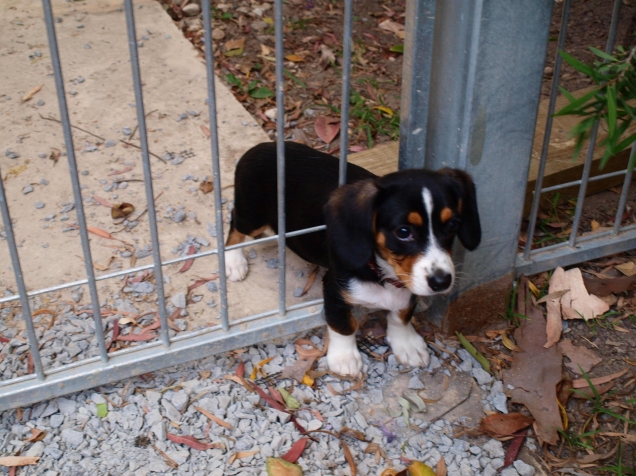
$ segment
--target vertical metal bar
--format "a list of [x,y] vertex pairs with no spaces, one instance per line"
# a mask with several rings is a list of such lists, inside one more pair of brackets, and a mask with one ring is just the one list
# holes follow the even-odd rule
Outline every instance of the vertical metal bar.
[[34,368],[38,379],[43,380],[45,378],[38,345],[38,340],[36,336],[27,294],[20,262],[14,233],[2,178],[0,172],[0,208],[10,255],[14,273],[22,308],[22,312],[26,327],[30,350],[32,354],[34,363]]
[[228,331],[229,327],[227,289],[227,280],[225,266],[224,238],[223,234],[222,191],[220,173],[220,164],[218,140],[218,130],[216,108],[216,101],[213,50],[210,1],[202,1],[202,8],[204,27],[204,37],[209,111],[213,177],[214,191],[214,201],[216,221],[216,226],[219,272],[219,278],[221,302],[221,317],[223,330]]
[[350,101],[351,61],[352,20],[353,14],[353,0],[345,0],[344,11],[343,50],[342,77],[341,119],[340,140],[340,157],[339,180],[339,185],[343,185],[346,181],[347,156],[348,150],[348,126]]
[[283,0],[275,0],[275,43],[276,65],[276,93],[277,115],[277,183],[278,213],[278,237],[279,279],[279,315],[285,315],[286,309],[286,241],[285,234],[286,230],[285,209],[285,128],[283,58],[284,53],[283,34]]
[[[578,230],[579,229],[590,171],[593,154],[596,143],[596,139],[600,123],[596,120],[591,131],[590,136],[588,149],[582,177],[582,182],[579,191],[572,228],[568,243],[570,247],[576,246]],[[621,0],[615,0],[612,16],[611,24],[605,51],[608,55],[612,53],[616,36],[621,6]]]
[[433,54],[433,41],[436,5],[436,0],[407,0],[406,8],[404,49],[402,78],[400,116],[400,134],[398,168],[401,170],[407,168],[419,168],[424,167],[428,123],[429,97],[431,78],[431,69]]
[[158,235],[150,159],[149,156],[142,87],[141,82],[134,15],[132,0],[125,0],[125,10],[134,89],[143,167],[144,181],[147,203],[148,218],[152,244],[152,251],[154,266],[154,271],[158,295],[158,303],[161,327],[160,332],[163,344],[167,348],[170,344],[170,339],[168,331],[167,314],[162,269],[161,264],[160,245]]
[[72,134],[67,105],[62,71],[51,5],[50,0],[43,0],[44,17],[46,26],[58,101],[69,168],[82,247],[93,312],[93,318],[95,322],[95,332],[102,362],[108,362],[108,355],[104,335],[103,324],[101,316],[99,298],[96,285],[89,239],[75,155]]
[[634,164],[636,161],[636,141],[632,145],[626,173],[622,190],[620,197],[612,233],[616,235],[619,231],[623,213],[625,208],[634,168]]
[[529,225],[526,244],[524,251],[524,259],[528,259],[532,248],[532,241],[535,233],[536,221],[538,213],[543,185],[553,121],[553,115],[556,104],[559,80],[562,63],[562,58],[560,54],[564,47],[567,31],[570,10],[571,0],[564,0],[563,9],[553,76],[553,80],[551,90],[548,108],[547,118],[538,173],[536,181],[532,206],[529,221]]

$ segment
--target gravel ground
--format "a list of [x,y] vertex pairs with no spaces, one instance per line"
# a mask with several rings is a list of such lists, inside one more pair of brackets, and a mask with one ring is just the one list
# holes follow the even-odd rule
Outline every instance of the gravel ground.
[[[236,352],[207,357],[199,361],[34,405],[21,411],[6,411],[0,417],[0,454],[7,455],[19,454],[40,457],[38,465],[19,468],[18,475],[118,475],[185,474],[213,476],[264,475],[266,457],[284,455],[301,436],[288,414],[272,409],[256,394],[224,376],[234,374],[240,361],[245,362],[245,375],[249,376],[256,363],[272,358],[263,368],[270,376],[298,360],[293,338],[246,348],[243,353]],[[363,354],[367,378],[360,390],[345,391],[352,384],[327,375],[316,380],[315,388],[293,384],[291,380],[278,380],[275,386],[287,388],[302,405],[295,413],[299,423],[308,429],[339,431],[345,426],[362,432],[367,440],[377,443],[386,453],[386,459],[363,453],[369,443],[345,436],[361,475],[380,474],[385,467],[405,468],[401,457],[425,462],[434,467],[441,456],[445,459],[449,475],[474,476],[493,476],[503,465],[504,450],[501,442],[493,439],[453,438],[462,422],[441,419],[428,423],[423,414],[410,412],[411,429],[407,427],[397,401],[384,401],[382,390],[391,385],[400,373],[410,372],[409,388],[417,390],[431,373],[442,372],[450,376],[449,366],[470,373],[488,397],[482,401],[485,410],[507,411],[502,384],[484,372],[476,361],[462,349],[457,350],[461,363],[449,358],[449,354],[431,346],[431,365],[423,370],[404,369],[390,354],[386,362],[371,360]],[[339,440],[318,432],[298,461],[307,476],[351,475]],[[191,436],[202,442],[220,443],[218,448],[196,450],[169,440],[166,433]],[[364,414],[368,406],[381,404],[389,409],[394,418],[382,421],[367,419]],[[530,476],[535,469],[518,460],[500,474]],[[42,441],[25,443],[34,428],[46,432]],[[227,423],[229,428],[211,422],[198,408],[206,410]],[[317,346],[322,347],[321,330],[310,337]],[[98,415],[98,404],[108,407],[108,414],[100,419]],[[317,363],[318,370],[327,368],[324,356]],[[327,384],[337,392],[345,390],[342,395],[333,395]],[[533,440],[527,439],[525,444],[535,450]],[[179,465],[174,470],[166,456]]]

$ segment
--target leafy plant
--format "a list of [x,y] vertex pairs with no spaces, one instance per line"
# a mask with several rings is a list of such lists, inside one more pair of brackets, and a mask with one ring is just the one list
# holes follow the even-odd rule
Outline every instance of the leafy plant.
[[[596,120],[601,121],[608,134],[598,145],[606,147],[598,168],[602,169],[610,158],[629,147],[636,139],[636,132],[624,137],[628,128],[636,117],[636,108],[633,102],[636,98],[636,46],[628,51],[619,46],[613,56],[590,46],[590,49],[599,59],[589,66],[585,64],[567,53],[560,51],[563,60],[576,70],[588,76],[596,86],[581,97],[575,98],[571,93],[560,87],[561,92],[566,96],[570,103],[555,114],[555,116],[574,115],[584,118],[569,133],[576,138],[574,157],[578,156],[584,142],[589,137]],[[634,168],[634,157],[628,167]]]
[[274,92],[268,88],[264,86],[260,85],[259,81],[254,80],[249,82],[245,89],[242,81],[233,74],[229,72],[226,76],[226,80],[231,86],[235,87],[242,93],[247,92],[252,98],[259,99],[269,98],[274,96]]

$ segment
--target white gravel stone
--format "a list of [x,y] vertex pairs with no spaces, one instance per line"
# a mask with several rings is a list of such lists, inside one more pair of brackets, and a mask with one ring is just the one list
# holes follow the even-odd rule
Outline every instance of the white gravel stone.
[[480,367],[476,368],[473,368],[472,373],[471,371],[472,376],[476,379],[479,385],[483,385],[491,383],[493,381],[493,377],[487,372]]
[[415,390],[424,389],[425,387],[418,375],[413,375],[410,379],[408,383],[408,388],[411,389]]
[[508,467],[504,469],[503,469],[500,474],[502,476],[520,476],[516,469],[512,467]]
[[[491,458],[501,458],[505,456],[505,451],[504,451],[502,442],[495,439],[491,439],[481,447],[482,449],[488,453]],[[497,469],[499,468],[494,468]]]
[[520,476],[534,476],[536,471],[534,467],[531,466],[520,460],[516,460],[513,464],[516,470]]
[[45,449],[45,445],[42,441],[38,441],[31,446],[25,454],[25,456],[36,457],[41,457],[43,454]]
[[70,447],[76,447],[80,445],[84,440],[84,433],[70,429],[64,429],[61,433],[62,440],[66,442]]
[[74,414],[77,406],[76,401],[68,399],[64,398],[59,398],[58,400],[58,404],[59,410],[62,414],[67,415],[69,415]]
[[171,402],[164,398],[161,403],[164,409],[166,417],[173,422],[178,424],[181,423],[181,414],[174,406]]
[[174,406],[179,412],[183,412],[183,411],[186,407],[188,405],[189,399],[188,395],[184,392],[178,392],[173,396],[171,401]]
[[175,308],[186,309],[186,298],[185,293],[181,292],[173,296],[172,295],[171,302]]

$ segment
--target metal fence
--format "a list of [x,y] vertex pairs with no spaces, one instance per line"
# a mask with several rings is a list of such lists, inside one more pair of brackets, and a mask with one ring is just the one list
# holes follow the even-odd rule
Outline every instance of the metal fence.
[[[636,142],[632,145],[627,168],[623,170],[606,173],[590,177],[600,123],[596,121],[591,130],[581,179],[547,187],[542,187],[548,156],[562,63],[562,56],[557,52],[539,168],[533,199],[525,248],[523,252],[518,255],[516,267],[518,273],[532,274],[552,269],[558,266],[565,266],[601,257],[610,254],[625,251],[636,247],[636,225],[621,226],[623,216],[632,179],[634,162],[636,158]],[[579,190],[573,217],[572,228],[567,241],[536,249],[532,249],[542,194],[558,191],[578,185]],[[613,226],[611,230],[579,236],[582,214],[588,183],[623,175],[624,179]],[[605,52],[611,55],[614,49],[620,17],[621,0],[615,0],[613,7],[612,16]],[[571,0],[564,0],[563,10],[557,50],[563,51],[569,23]]]
[[[30,291],[26,291],[4,186],[0,179],[0,207],[18,293],[1,299],[0,303],[20,301],[35,373],[0,382],[0,411],[161,369],[213,354],[323,325],[321,299],[288,306],[285,293],[285,241],[288,237],[324,230],[324,226],[289,232],[285,229],[284,194],[283,1],[275,0],[278,192],[279,234],[224,248],[219,149],[210,2],[202,1],[217,244],[216,249],[161,261],[134,15],[133,0],[124,1],[152,250],[152,264],[95,276],[79,180],[51,2],[42,1],[86,271],[85,279]],[[439,2],[432,0],[408,0],[407,5],[400,134],[400,167],[457,167],[467,170],[475,178],[484,230],[482,244],[476,253],[464,256],[460,249],[456,259],[468,278],[459,283],[458,293],[514,272],[519,225],[535,123],[553,0],[458,0]],[[36,295],[88,284],[99,356],[51,369],[43,368],[29,300]],[[160,323],[159,340],[108,353],[96,282],[151,269],[156,279]],[[167,265],[213,255],[218,256],[221,324],[170,337],[162,270]],[[278,308],[235,320],[229,320],[224,251],[278,240],[279,286]],[[582,185],[570,242],[527,252],[517,258],[516,271],[533,272],[634,247],[636,229],[616,224],[613,231],[588,238],[577,238],[585,187],[590,178],[592,141],[581,180],[560,186]],[[352,0],[345,0],[342,70],[342,105],[339,184],[345,183],[351,64]],[[555,188],[542,188],[541,179],[547,155],[551,122],[549,118],[530,224],[535,223],[540,195]],[[632,172],[624,170],[625,182],[618,211],[623,210]],[[621,0],[616,0],[609,50],[612,46]],[[553,113],[560,58],[558,58],[550,106]],[[503,195],[509,205],[502,218],[500,203]],[[565,31],[562,27],[559,45],[563,45]],[[563,26],[567,24],[568,7],[565,11]]]
[[[210,133],[217,243],[215,249],[169,260],[162,261],[153,188],[133,4],[133,0],[124,0],[142,163],[152,246],[152,264],[95,276],[76,160],[51,1],[42,0],[43,9],[73,190],[86,273],[85,279],[31,291],[26,289],[4,186],[0,179],[0,208],[18,291],[17,295],[0,298],[0,303],[20,301],[35,373],[0,382],[0,411],[23,406],[46,399],[174,365],[212,354],[312,328],[322,324],[322,299],[287,306],[285,285],[286,238],[324,230],[325,225],[286,233],[285,225],[284,89],[283,62],[283,0],[275,0],[274,6],[276,40],[276,101],[277,105],[278,235],[262,238],[228,247],[224,245],[220,168],[210,2],[202,1],[210,128]],[[29,300],[33,296],[86,284],[89,288],[99,355],[54,369],[44,369],[41,358]],[[110,353],[107,349],[96,282],[151,269],[156,279],[161,340]],[[211,255],[218,256],[221,324],[202,330],[183,333],[170,338],[162,266]],[[279,308],[229,322],[224,251],[278,240],[279,278]],[[346,0],[344,7],[344,27],[342,73],[342,123],[339,184],[345,183],[349,110],[352,13],[352,0]]]

